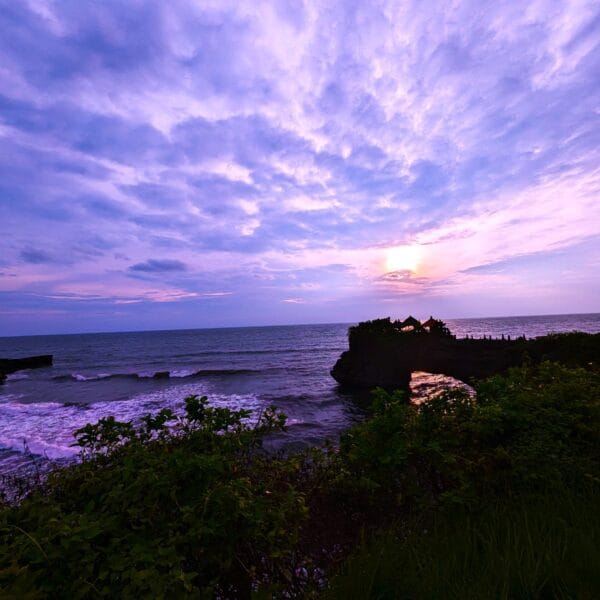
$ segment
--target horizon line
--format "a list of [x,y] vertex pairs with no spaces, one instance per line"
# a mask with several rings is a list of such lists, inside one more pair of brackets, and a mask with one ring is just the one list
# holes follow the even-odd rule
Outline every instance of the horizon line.
[[[83,335],[120,334],[147,333],[159,333],[172,332],[241,329],[274,328],[281,327],[301,327],[321,325],[346,325],[350,326],[356,323],[387,317],[376,317],[357,321],[322,322],[302,323],[235,325],[228,325],[209,327],[200,327],[157,329],[114,330],[96,331],[67,332],[57,333],[41,333],[10,335],[0,335],[0,339],[8,339],[32,337],[72,336]],[[600,315],[600,312],[584,312],[580,313],[556,313],[538,314],[504,315],[473,317],[445,317],[440,320],[444,321],[488,320],[495,319],[524,318],[539,317],[560,317],[594,315]]]

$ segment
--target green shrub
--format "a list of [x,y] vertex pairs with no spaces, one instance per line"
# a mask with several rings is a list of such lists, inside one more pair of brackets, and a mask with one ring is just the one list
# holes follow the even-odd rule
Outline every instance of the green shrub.
[[303,495],[290,483],[290,463],[271,461],[267,469],[259,452],[262,435],[283,428],[286,419],[272,408],[262,413],[254,428],[244,423],[250,412],[207,407],[206,398],[188,397],[185,417],[177,418],[167,410],[143,419],[141,427],[107,418],[78,430],[77,444],[83,449],[83,463],[52,475],[45,490],[38,490],[18,506],[0,512],[0,586],[16,598],[158,597],[212,597],[216,590],[228,588],[230,594],[247,593],[264,570],[275,569],[270,579],[277,579],[276,565],[293,549],[299,526],[306,514]]
[[[341,436],[339,448],[326,447],[291,456],[268,456],[261,448],[264,436],[285,428],[285,417],[272,408],[261,413],[255,426],[248,425],[249,411],[209,407],[206,398],[189,397],[183,418],[167,410],[144,417],[139,425],[107,417],[76,432],[82,463],[56,472],[18,505],[0,508],[0,586],[6,598],[157,598],[318,597],[323,569],[331,571],[358,540],[382,529],[388,533],[361,547],[331,588],[335,597],[393,598],[412,597],[568,597],[572,589],[584,599],[597,583],[590,563],[598,557],[597,491],[600,484],[600,373],[546,362],[536,367],[525,366],[475,384],[476,396],[453,390],[420,405],[409,405],[401,392],[376,391],[370,417]],[[344,595],[351,588],[365,595]],[[431,535],[423,536],[423,522]]]
[[339,459],[347,474],[346,492],[351,489],[372,510],[386,511],[382,534],[368,535],[332,581],[327,599],[386,599],[575,598],[590,599],[600,597],[600,382],[599,373],[545,362],[537,367],[525,366],[475,384],[476,396],[453,390],[421,405],[407,404],[402,393],[376,390],[372,417],[343,435]]
[[476,396],[455,389],[420,405],[408,404],[401,392],[388,393],[380,389],[375,392],[372,417],[343,435],[341,441],[341,459],[352,481],[364,481],[363,487],[396,496],[404,502],[435,503],[439,501],[472,504],[493,495],[576,486],[598,476],[600,464],[600,446],[597,441],[600,428],[600,375],[591,371],[564,367],[555,363],[544,363],[535,368],[527,366],[514,369],[506,376],[495,376],[476,384]]

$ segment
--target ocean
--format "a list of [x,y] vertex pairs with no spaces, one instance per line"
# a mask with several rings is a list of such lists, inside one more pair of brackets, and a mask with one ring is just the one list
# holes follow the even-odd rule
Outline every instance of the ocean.
[[[0,338],[0,357],[15,358],[44,354],[54,354],[53,367],[13,373],[0,388],[0,474],[14,473],[30,464],[32,455],[60,463],[75,459],[73,431],[104,416],[113,415],[120,420],[130,420],[165,407],[181,412],[185,397],[192,394],[207,395],[212,405],[251,409],[256,414],[265,406],[275,405],[288,416],[288,430],[276,443],[292,447],[300,447],[337,439],[341,432],[363,417],[362,403],[350,394],[341,392],[329,372],[340,354],[347,349],[347,331],[350,324],[309,325],[38,336]],[[456,337],[504,335],[534,337],[552,332],[574,331],[600,332],[600,314],[446,320]],[[443,376],[419,373],[413,375],[412,390],[415,400],[421,401],[452,380]],[[154,373],[169,371],[169,378],[155,379]]]

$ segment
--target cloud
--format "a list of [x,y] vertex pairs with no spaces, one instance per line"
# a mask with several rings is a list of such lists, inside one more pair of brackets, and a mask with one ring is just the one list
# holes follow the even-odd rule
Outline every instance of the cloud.
[[20,251],[20,256],[23,261],[27,263],[36,265],[40,264],[44,264],[54,262],[51,256],[45,251],[40,249],[32,248],[27,248]]
[[187,270],[187,266],[182,262],[178,260],[164,259],[148,259],[147,261],[135,264],[129,267],[129,271],[148,273],[162,273],[179,272]]
[[407,283],[415,285],[422,285],[427,282],[426,278],[415,277],[413,272],[409,270],[401,270],[384,273],[380,278],[381,281],[392,282]]
[[[53,292],[62,287],[85,290],[91,276],[109,290],[146,277],[182,304],[213,290],[231,290],[231,304],[251,295],[266,320],[285,299],[296,299],[303,284],[310,293],[310,307],[336,300],[341,307],[374,306],[379,299],[410,289],[426,303],[472,290],[497,267],[513,284],[522,274],[521,256],[532,256],[527,283],[513,287],[525,302],[553,284],[565,307],[573,300],[552,277],[549,265],[564,266],[555,250],[563,248],[573,263],[570,281],[587,281],[580,304],[589,308],[598,278],[585,256],[599,254],[598,239],[581,244],[600,229],[600,131],[598,127],[599,7],[591,0],[563,3],[541,0],[526,8],[496,2],[464,0],[446,5],[431,1],[362,3],[350,2],[240,2],[73,3],[44,1],[2,2],[0,54],[0,249],[4,269],[18,276],[1,279],[4,293]],[[412,244],[422,245],[424,260],[416,274],[385,273],[385,248]],[[333,274],[326,266],[337,262],[347,269]]]

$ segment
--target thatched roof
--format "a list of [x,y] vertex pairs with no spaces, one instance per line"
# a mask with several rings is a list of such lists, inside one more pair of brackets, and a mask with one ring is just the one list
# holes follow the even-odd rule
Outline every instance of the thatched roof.
[[437,324],[441,322],[436,319],[434,319],[431,315],[430,318],[422,324],[423,327],[428,328],[429,328],[436,325]]
[[400,325],[401,328],[412,326],[413,327],[421,327],[421,323],[415,318],[411,316],[408,316]]

